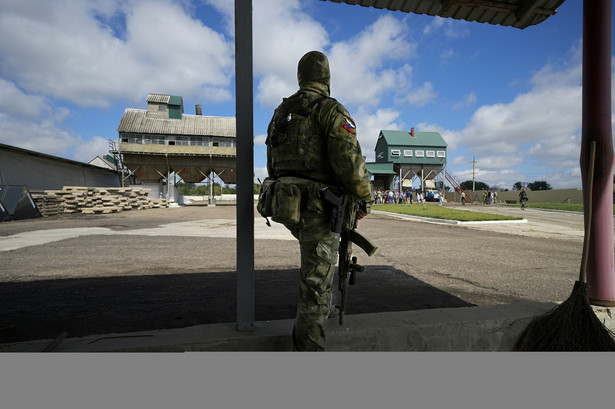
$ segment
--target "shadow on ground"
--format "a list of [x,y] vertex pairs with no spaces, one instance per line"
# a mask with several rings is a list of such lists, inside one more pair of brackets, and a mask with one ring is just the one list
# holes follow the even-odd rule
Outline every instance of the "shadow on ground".
[[[196,325],[236,321],[236,276],[235,272],[187,273],[176,272],[175,274],[50,280],[6,283],[0,284],[0,343],[17,342],[39,339],[52,339],[67,331],[69,337],[187,327]],[[474,305],[388,266],[367,266],[366,271],[360,274],[357,285],[347,287],[346,314],[357,314],[437,308],[454,308]],[[255,321],[262,321],[295,318],[298,293],[298,269],[292,270],[263,270],[255,272]],[[334,294],[339,298],[335,283]]]

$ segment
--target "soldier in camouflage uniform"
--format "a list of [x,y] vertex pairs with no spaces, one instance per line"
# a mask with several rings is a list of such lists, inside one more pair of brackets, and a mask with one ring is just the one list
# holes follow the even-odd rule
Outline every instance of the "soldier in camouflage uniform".
[[367,214],[357,209],[360,202],[374,203],[370,180],[356,135],[356,128],[353,120],[343,105],[330,97],[330,76],[328,60],[324,54],[313,50],[302,57],[298,65],[298,75],[299,91],[284,100],[274,113],[267,135],[267,165],[269,177],[298,187],[301,194],[300,223],[283,223],[299,241],[301,256],[300,281],[300,297],[296,319],[292,333],[293,349],[299,351],[322,351],[325,347],[325,329],[332,299],[332,284],[339,245],[340,235],[331,231],[330,215],[321,197],[321,188],[332,187],[339,193],[344,193],[352,199],[351,220],[363,218]]

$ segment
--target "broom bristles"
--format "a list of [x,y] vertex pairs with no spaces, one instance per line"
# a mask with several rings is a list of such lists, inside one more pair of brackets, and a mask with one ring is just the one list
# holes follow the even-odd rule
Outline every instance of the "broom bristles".
[[519,351],[615,351],[615,334],[602,323],[595,314],[587,296],[587,283],[580,281],[576,281],[570,297],[552,310],[541,316],[534,318],[523,332],[515,345],[514,350]]

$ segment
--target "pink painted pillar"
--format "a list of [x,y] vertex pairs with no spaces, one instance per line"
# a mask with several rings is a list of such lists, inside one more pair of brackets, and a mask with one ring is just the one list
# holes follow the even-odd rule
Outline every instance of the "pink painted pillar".
[[[585,203],[587,195],[587,181],[590,146],[592,140],[596,141],[596,151],[592,203],[592,218],[587,271],[588,292],[591,304],[605,306],[615,306],[615,280],[613,224],[613,176],[614,160],[611,121],[611,26],[612,0],[584,0],[583,5],[583,47],[582,136],[580,162]],[[584,215],[587,219],[587,208]]]

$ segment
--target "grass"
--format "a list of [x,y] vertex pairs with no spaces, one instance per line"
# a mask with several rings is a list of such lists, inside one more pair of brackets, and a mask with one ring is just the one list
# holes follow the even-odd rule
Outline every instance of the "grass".
[[[583,204],[579,203],[530,203],[529,200],[526,204],[526,207],[531,208],[545,209],[554,210],[573,211],[582,213],[584,210]],[[514,204],[505,204],[505,206],[520,207],[519,203]],[[615,205],[612,213],[615,214]]]
[[433,204],[414,204],[410,205],[400,204],[384,204],[380,205],[373,205],[371,209],[387,212],[439,219],[454,220],[463,222],[474,221],[488,221],[511,220],[521,220],[521,217],[513,217],[469,211],[448,207],[443,207]]
[[[526,204],[526,208],[537,208],[555,210],[574,211],[579,212],[583,212],[583,204],[579,203],[530,203],[529,200]],[[503,204],[504,206],[513,207],[520,207],[519,202],[514,204]]]

